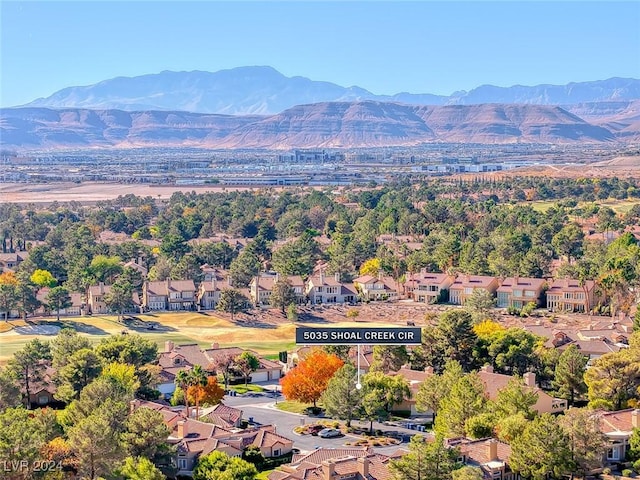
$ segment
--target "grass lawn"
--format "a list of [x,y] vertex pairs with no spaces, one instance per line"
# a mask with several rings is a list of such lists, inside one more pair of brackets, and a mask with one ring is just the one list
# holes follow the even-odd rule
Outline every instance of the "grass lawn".
[[[640,203],[636,200],[622,199],[621,200],[615,199],[609,199],[605,200],[597,200],[594,202],[579,202],[578,206],[582,206],[588,203],[594,203],[600,206],[606,206],[612,208],[617,214],[624,214],[630,210],[634,205]],[[534,209],[543,213],[553,206],[558,203],[558,200],[544,200],[542,201],[528,201],[520,202],[520,205],[526,205],[530,206]]]
[[279,401],[275,406],[280,410],[292,413],[304,414],[306,409],[312,406],[311,404],[307,404],[303,403],[293,400],[288,400],[284,401]]
[[266,391],[265,390],[265,389],[259,385],[249,384],[246,387],[243,383],[242,385],[231,385],[230,384],[229,389],[233,390],[240,394],[243,394],[249,392],[255,392],[257,393]]
[[[291,350],[295,345],[295,327],[304,325],[287,323],[279,325],[255,326],[248,324],[237,324],[213,313],[195,312],[163,312],[157,313],[136,315],[142,322],[153,322],[158,325],[152,331],[146,328],[129,327],[117,321],[117,317],[109,315],[98,315],[82,317],[61,317],[60,322],[53,317],[29,320],[35,324],[50,325],[73,328],[94,343],[113,334],[118,334],[125,330],[131,333],[136,333],[158,344],[163,350],[165,341],[170,340],[177,344],[196,343],[202,346],[208,346],[215,342],[223,346],[235,346],[254,350],[260,354],[276,359],[278,352]],[[0,321],[0,364],[6,363],[10,357],[32,339],[38,337],[44,340],[52,340],[56,335],[32,335],[20,334],[10,329]],[[9,322],[12,326],[25,325],[20,319]]]

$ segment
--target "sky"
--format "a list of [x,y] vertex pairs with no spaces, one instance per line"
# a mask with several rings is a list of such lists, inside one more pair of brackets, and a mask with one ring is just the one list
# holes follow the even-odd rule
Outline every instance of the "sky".
[[20,105],[68,86],[87,85],[118,76],[133,76],[169,70],[180,71],[200,70],[215,71],[241,66],[270,65],[287,76],[302,76],[346,86],[356,85],[377,94],[393,94],[398,92],[449,94],[487,84],[500,86],[550,84],[607,79],[614,76],[640,78],[640,1],[478,1],[317,1],[162,1],[33,1],[0,0],[0,107]]

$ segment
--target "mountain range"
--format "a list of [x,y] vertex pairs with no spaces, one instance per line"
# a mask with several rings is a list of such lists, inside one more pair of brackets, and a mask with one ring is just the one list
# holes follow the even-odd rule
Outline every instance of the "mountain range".
[[370,100],[421,105],[467,105],[491,103],[511,104],[556,105],[564,106],[587,102],[620,101],[640,99],[640,80],[620,78],[560,85],[548,85],[500,87],[491,85],[483,85],[468,91],[456,92],[449,96],[403,92],[393,95],[378,95],[357,86],[344,87],[328,82],[311,80],[300,76],[287,77],[269,66],[255,66],[208,72],[201,71],[183,72],[164,71],[159,73],[132,77],[119,77],[102,81],[93,85],[64,88],[48,97],[35,100],[24,106],[55,108],[116,109],[129,111],[159,110],[242,115],[249,114],[276,114],[297,105],[326,102],[348,102]]
[[340,148],[386,146],[412,146],[434,142],[465,143],[586,143],[640,141],[640,101],[620,102],[603,107],[595,104],[578,104],[576,109],[589,113],[606,112],[587,122],[579,116],[558,106],[493,104],[471,105],[410,105],[366,100],[353,102],[325,102],[295,106],[275,115],[229,115],[158,111],[127,112],[122,110],[60,109],[24,107],[0,110],[0,137],[2,146],[32,149],[51,148],[170,146],[187,146],[217,148]]

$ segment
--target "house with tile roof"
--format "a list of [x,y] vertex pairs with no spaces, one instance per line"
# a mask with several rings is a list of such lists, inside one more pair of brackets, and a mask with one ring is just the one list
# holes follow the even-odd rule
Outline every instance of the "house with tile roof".
[[357,300],[357,292],[354,285],[341,282],[339,274],[332,275],[326,275],[322,270],[308,278],[305,284],[305,293],[312,305],[323,304],[336,304],[355,303]]
[[510,307],[520,309],[531,302],[535,302],[536,306],[540,306],[546,283],[545,279],[529,278],[516,276],[507,278],[503,280],[497,290],[497,301],[496,306],[499,308],[508,308]]
[[196,290],[193,280],[175,280],[167,279],[162,281],[145,282],[143,286],[143,298],[142,305],[146,311],[166,311],[195,310]]
[[206,408],[202,409],[200,419],[207,422],[227,429],[240,428],[243,412],[242,410],[225,405],[222,403]]
[[466,299],[470,297],[475,290],[483,290],[494,296],[499,286],[499,282],[496,277],[462,274],[457,276],[455,280],[449,289],[449,303],[457,305],[464,305]]
[[404,287],[408,297],[412,299],[416,302],[431,304],[448,301],[448,293],[449,289],[455,280],[455,276],[445,273],[436,273],[428,272],[423,268],[420,272],[408,274]]
[[[84,314],[86,306],[84,299],[85,295],[78,292],[70,292],[69,295],[71,302],[70,306],[60,310],[60,315],[67,316],[79,316]],[[35,312],[36,314],[43,315],[49,315],[56,314],[56,311],[49,308],[47,304],[47,299],[50,289],[49,287],[43,287],[38,290],[36,297],[41,304]]]
[[25,251],[24,252],[4,253],[0,253],[0,271],[7,271],[5,270],[14,271],[20,264],[29,257],[29,253]]
[[546,292],[547,304],[547,310],[554,312],[588,312],[593,309],[599,300],[599,297],[596,292],[596,283],[592,280],[587,280],[583,282],[577,279],[561,278],[552,282]]
[[[528,372],[523,375],[523,388],[535,393],[538,398],[532,409],[540,413],[559,413],[567,409],[567,401],[563,399],[554,398],[537,386],[535,373]],[[478,374],[484,385],[485,391],[485,395],[491,400],[495,400],[501,390],[503,390],[514,377],[507,375],[495,373],[492,366],[486,365],[479,370]]]
[[300,455],[295,455],[291,464],[281,466],[266,477],[270,480],[385,480],[393,478],[389,469],[389,462],[392,457],[387,455],[377,454],[365,449],[347,449],[343,448],[329,449],[320,448],[300,459]]
[[[108,307],[105,301],[105,296],[111,292],[111,286],[101,282],[97,285],[90,286],[87,290],[87,308],[89,313],[94,314],[107,314],[112,312]],[[132,293],[132,304],[124,313],[136,313],[140,312],[140,307],[141,303],[139,297],[138,292],[134,291]]]
[[[175,445],[177,450],[175,462],[178,468],[177,475],[191,476],[199,457],[215,451],[221,451],[230,456],[241,457],[245,449],[252,445],[258,447],[266,458],[277,457],[291,453],[293,441],[277,433],[275,427],[271,425],[265,425],[255,428],[243,429],[222,427],[217,424],[186,418],[182,410],[156,403],[137,399],[131,402],[132,411],[139,408],[149,408],[160,412],[170,432],[168,439],[168,443]],[[220,415],[228,415],[230,419],[236,417],[235,409],[218,407]]]
[[225,270],[205,265],[201,266],[204,277],[197,290],[196,298],[198,309],[209,310],[214,310],[220,299],[221,292],[226,289],[232,288],[231,283],[231,279],[229,273]]
[[506,443],[500,441],[494,438],[486,438],[474,440],[464,438],[450,440],[446,441],[449,446],[459,448],[461,457],[460,461],[466,465],[480,468],[487,479],[511,480],[519,478],[517,474],[513,473],[509,467],[508,462],[511,452],[511,447]]
[[635,428],[640,428],[640,410],[636,409],[627,409],[616,411],[603,411],[597,413],[599,429],[608,439],[609,443],[605,457],[606,461],[612,463],[622,461],[626,458],[626,454],[629,449],[629,440]]
[[399,288],[397,283],[392,277],[381,274],[377,276],[367,275],[361,276],[353,280],[354,285],[359,294],[360,299],[364,301],[374,301],[397,300],[399,295]]
[[254,305],[260,307],[266,307],[270,306],[270,299],[274,286],[281,278],[285,278],[289,282],[295,293],[297,304],[305,303],[306,299],[305,290],[305,284],[302,277],[296,275],[288,276],[281,276],[276,273],[261,273],[251,280],[249,286],[250,298]]

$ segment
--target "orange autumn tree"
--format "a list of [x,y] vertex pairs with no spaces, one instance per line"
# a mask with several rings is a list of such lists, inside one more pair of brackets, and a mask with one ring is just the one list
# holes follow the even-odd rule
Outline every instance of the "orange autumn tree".
[[316,349],[311,352],[302,360],[280,380],[283,395],[288,399],[297,400],[304,403],[312,403],[315,408],[316,403],[327,387],[329,381],[338,369],[342,367],[344,363],[340,358],[333,354],[329,354],[322,350]]
[[215,376],[208,376],[207,379],[206,385],[192,385],[187,388],[188,401],[192,404],[198,405],[205,404],[214,405],[220,403],[225,393],[223,388],[219,385]]

